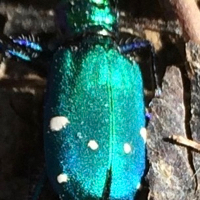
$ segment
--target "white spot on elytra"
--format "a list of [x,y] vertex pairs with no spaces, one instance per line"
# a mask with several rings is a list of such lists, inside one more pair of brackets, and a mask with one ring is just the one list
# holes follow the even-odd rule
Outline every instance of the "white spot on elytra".
[[140,189],[141,185],[139,182],[136,187],[137,190]]
[[95,140],[90,140],[88,144],[88,148],[89,146],[92,150],[96,150],[99,146]]
[[70,121],[68,120],[69,119],[63,116],[55,116],[57,117],[53,117],[50,121],[50,129],[53,131],[58,131],[67,126],[68,123],[69,125]]
[[78,131],[77,136],[80,140],[81,139],[83,138],[82,134],[83,133],[79,132]]
[[59,184],[66,182],[70,181],[69,180],[69,177],[67,176],[68,175],[63,173],[57,176],[57,178],[58,183],[61,183]]
[[141,127],[140,134],[142,137],[145,143],[146,143],[147,137],[147,132],[146,128],[143,127],[142,129]]
[[124,151],[126,154],[130,153],[132,149],[131,148],[130,144],[129,143],[125,143],[124,146]]

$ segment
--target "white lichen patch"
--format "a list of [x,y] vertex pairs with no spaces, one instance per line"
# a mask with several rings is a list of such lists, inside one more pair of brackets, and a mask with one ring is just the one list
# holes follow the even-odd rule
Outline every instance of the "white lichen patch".
[[124,151],[126,154],[130,153],[132,149],[130,144],[129,143],[125,143],[124,146]]
[[57,176],[57,178],[58,183],[62,184],[60,183],[65,183],[69,181],[69,177],[67,176],[68,175],[63,173]]
[[53,117],[50,121],[50,127],[51,131],[58,131],[66,127],[70,122],[67,117],[61,116],[55,116],[57,117]]
[[146,128],[143,127],[142,129],[141,127],[140,134],[142,137],[145,143],[146,143],[147,137],[147,132]]
[[88,147],[92,149],[93,150],[94,150],[98,149],[99,145],[98,144],[95,140],[90,140],[88,143]]

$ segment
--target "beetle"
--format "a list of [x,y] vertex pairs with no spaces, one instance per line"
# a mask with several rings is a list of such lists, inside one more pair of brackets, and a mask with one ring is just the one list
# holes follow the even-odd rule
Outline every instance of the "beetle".
[[[67,36],[66,43],[71,42],[63,47],[58,49],[54,55],[52,64],[48,74],[44,114],[44,140],[46,163],[46,168],[49,179],[54,189],[61,199],[105,199],[106,197],[112,200],[117,199],[125,200],[128,199],[133,199],[140,185],[141,180],[145,167],[145,139],[146,135],[143,88],[143,83],[140,70],[138,64],[134,61],[129,60],[123,53],[139,47],[133,43],[120,47],[117,45],[113,36],[116,32],[117,24],[117,18],[115,10],[111,6],[110,0],[101,0],[69,1],[65,0],[60,4],[59,9],[58,20],[60,28]],[[12,43],[30,48],[35,51],[40,51],[34,42],[20,38],[18,39],[12,39]],[[27,55],[11,48],[7,53],[25,60],[31,60],[30,55]]]
[[114,32],[117,21],[115,13],[112,9],[108,0],[67,1],[65,0],[60,8],[64,8],[62,19],[66,20],[63,27],[69,35],[76,35],[89,32],[89,34],[83,37],[80,42],[72,46],[58,50],[54,55],[52,67],[48,76],[46,103],[44,111],[44,141],[47,173],[51,183],[61,199],[99,199],[104,198],[107,188],[110,193],[106,195],[111,199],[132,199],[135,195],[145,168],[145,144],[143,136],[145,131],[145,121],[142,80],[139,67],[135,62],[131,62],[121,54],[110,36],[109,32]]

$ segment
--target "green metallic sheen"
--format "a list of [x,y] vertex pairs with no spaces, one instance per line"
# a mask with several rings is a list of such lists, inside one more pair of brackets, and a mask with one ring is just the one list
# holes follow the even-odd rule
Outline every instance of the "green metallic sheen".
[[108,31],[113,33],[116,31],[117,23],[116,12],[112,9],[110,5],[109,0],[87,0],[89,1],[81,0],[62,0],[61,3],[64,6],[65,10],[64,14],[65,22],[65,26],[68,30],[68,34],[72,35],[72,36],[80,34],[87,32],[96,32],[96,31],[104,29]]
[[[141,75],[139,67],[134,61],[132,62],[118,52],[113,42],[110,38],[101,36],[91,36],[83,39],[76,47],[60,49],[55,55],[48,79],[47,93],[45,111],[45,133],[44,137],[45,141],[45,152],[48,176],[55,190],[62,200],[85,200],[101,198],[104,192],[109,169],[111,172],[110,195],[110,200],[132,200],[136,192],[145,168],[145,144],[140,134],[140,129],[145,127],[145,120],[143,94],[143,87]],[[52,131],[49,126],[51,118],[56,116],[63,116],[67,117],[70,123],[60,131]],[[57,181],[57,176],[62,173],[66,173],[69,178],[69,182],[60,184]],[[93,150],[88,147],[89,140],[96,140],[99,149]],[[124,153],[124,143],[130,144],[131,148],[131,153]]]

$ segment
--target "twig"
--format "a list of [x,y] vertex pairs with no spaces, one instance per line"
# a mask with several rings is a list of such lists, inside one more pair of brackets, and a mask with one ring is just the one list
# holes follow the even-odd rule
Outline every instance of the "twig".
[[167,3],[170,4],[174,12],[176,13],[181,25],[183,29],[183,33],[186,41],[191,40],[197,43],[200,43],[200,13],[197,5],[195,1],[196,0],[163,0]]
[[198,151],[200,151],[200,144],[192,140],[182,137],[182,136],[173,135],[169,137],[169,138],[178,143],[182,145],[190,147]]

